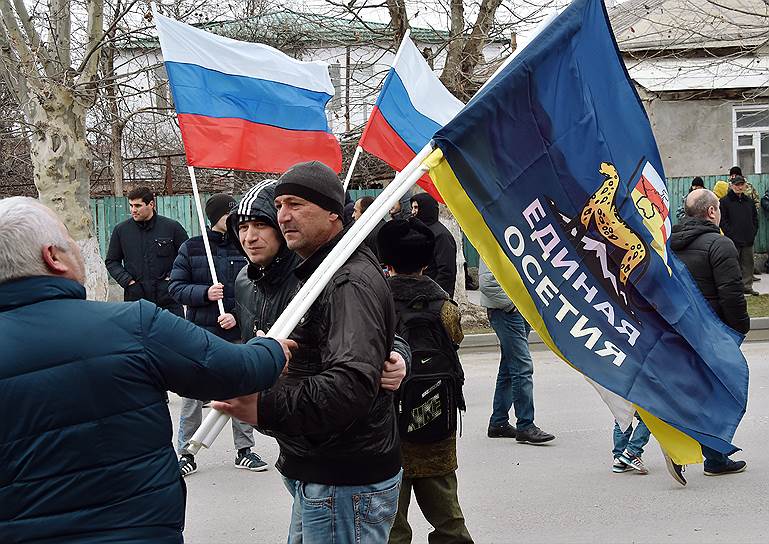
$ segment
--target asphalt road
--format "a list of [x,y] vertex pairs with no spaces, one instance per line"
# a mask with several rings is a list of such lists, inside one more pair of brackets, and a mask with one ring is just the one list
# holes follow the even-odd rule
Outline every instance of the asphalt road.
[[[769,343],[753,343],[743,346],[751,369],[750,397],[747,412],[735,436],[735,444],[745,450],[733,456],[748,461],[746,473],[717,477],[704,477],[701,465],[689,467],[686,473],[689,483],[685,489],[668,476],[660,450],[653,437],[644,456],[650,475],[611,473],[612,417],[591,386],[582,377],[548,352],[534,352],[536,424],[558,436],[549,446],[522,445],[506,439],[485,438],[498,359],[497,353],[463,356],[468,406],[463,435],[459,441],[459,472],[460,499],[470,532],[477,543],[658,543],[702,543],[709,542],[748,543],[769,542],[769,456],[766,449],[769,432]],[[198,454],[199,471],[187,478],[188,489],[186,542],[193,544],[283,543],[286,539],[291,504],[277,471],[253,473],[235,468],[231,433],[227,428],[213,447]],[[410,513],[416,543],[426,542],[429,526],[413,503]],[[256,451],[271,463],[277,458],[277,446],[272,439],[256,434]],[[181,401],[172,395],[171,408],[176,425]]]

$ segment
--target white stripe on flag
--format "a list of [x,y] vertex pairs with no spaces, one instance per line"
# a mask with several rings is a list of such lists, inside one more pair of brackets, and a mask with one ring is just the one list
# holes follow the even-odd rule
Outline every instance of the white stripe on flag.
[[287,84],[295,87],[334,95],[334,88],[330,78],[327,64],[322,62],[305,62],[294,59],[267,45],[243,42],[220,36],[204,31],[155,13],[154,17],[160,40],[164,61],[197,65],[226,74],[244,76]]
[[464,106],[462,102],[452,95],[439,80],[415,45],[409,38],[405,38],[401,45],[393,67],[400,78],[416,110],[442,126],[452,119]]

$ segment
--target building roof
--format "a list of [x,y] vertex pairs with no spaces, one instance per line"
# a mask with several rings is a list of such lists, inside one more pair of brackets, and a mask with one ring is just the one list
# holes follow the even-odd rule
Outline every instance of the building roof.
[[630,76],[638,84],[650,91],[656,92],[754,88],[769,87],[769,57],[741,56],[743,57],[701,58],[676,58],[646,59],[638,61],[626,60]]
[[[274,43],[276,33],[285,34],[288,40],[277,40],[293,42],[299,47],[323,48],[327,47],[370,44],[383,41],[393,42],[394,31],[388,24],[361,20],[293,11],[285,9],[273,12],[235,20],[211,22],[193,25],[198,28],[220,35],[244,41]],[[449,39],[450,35],[448,31],[429,28],[411,27],[411,36],[413,41],[424,44],[445,44]],[[154,48],[159,46],[157,38],[152,37],[131,40],[129,47]],[[496,35],[492,34],[492,42],[506,43],[510,40],[499,31]]]
[[609,9],[609,16],[620,50],[624,52],[642,51],[675,51],[697,49],[734,48],[749,49],[763,46],[769,39],[769,3],[765,0],[628,0]]

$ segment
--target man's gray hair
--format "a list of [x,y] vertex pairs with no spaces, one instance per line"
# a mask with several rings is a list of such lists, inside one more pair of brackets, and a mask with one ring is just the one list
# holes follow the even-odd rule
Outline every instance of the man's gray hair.
[[717,207],[719,204],[717,196],[711,191],[707,189],[696,189],[687,195],[684,205],[685,216],[697,218],[707,218],[707,214],[708,208],[712,206]]
[[50,274],[42,258],[42,248],[51,245],[66,251],[70,251],[69,241],[52,212],[35,199],[27,197],[10,197],[0,200],[0,283],[19,278]]

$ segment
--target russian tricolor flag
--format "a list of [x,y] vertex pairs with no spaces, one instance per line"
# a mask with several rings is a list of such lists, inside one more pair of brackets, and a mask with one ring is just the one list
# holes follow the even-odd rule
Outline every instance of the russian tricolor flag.
[[341,149],[338,141],[329,128],[324,107],[335,92],[326,64],[319,62],[301,62],[267,45],[242,42],[209,33],[155,13],[155,18],[164,59],[188,161],[189,166],[281,173],[298,162],[320,160],[338,173],[341,169]]
[[[403,40],[359,142],[359,146],[386,162],[397,171],[401,171],[432,138],[436,131],[449,121],[463,108],[464,104],[452,95],[439,80],[413,42],[406,36]],[[439,201],[444,201],[426,174],[417,184]]]

